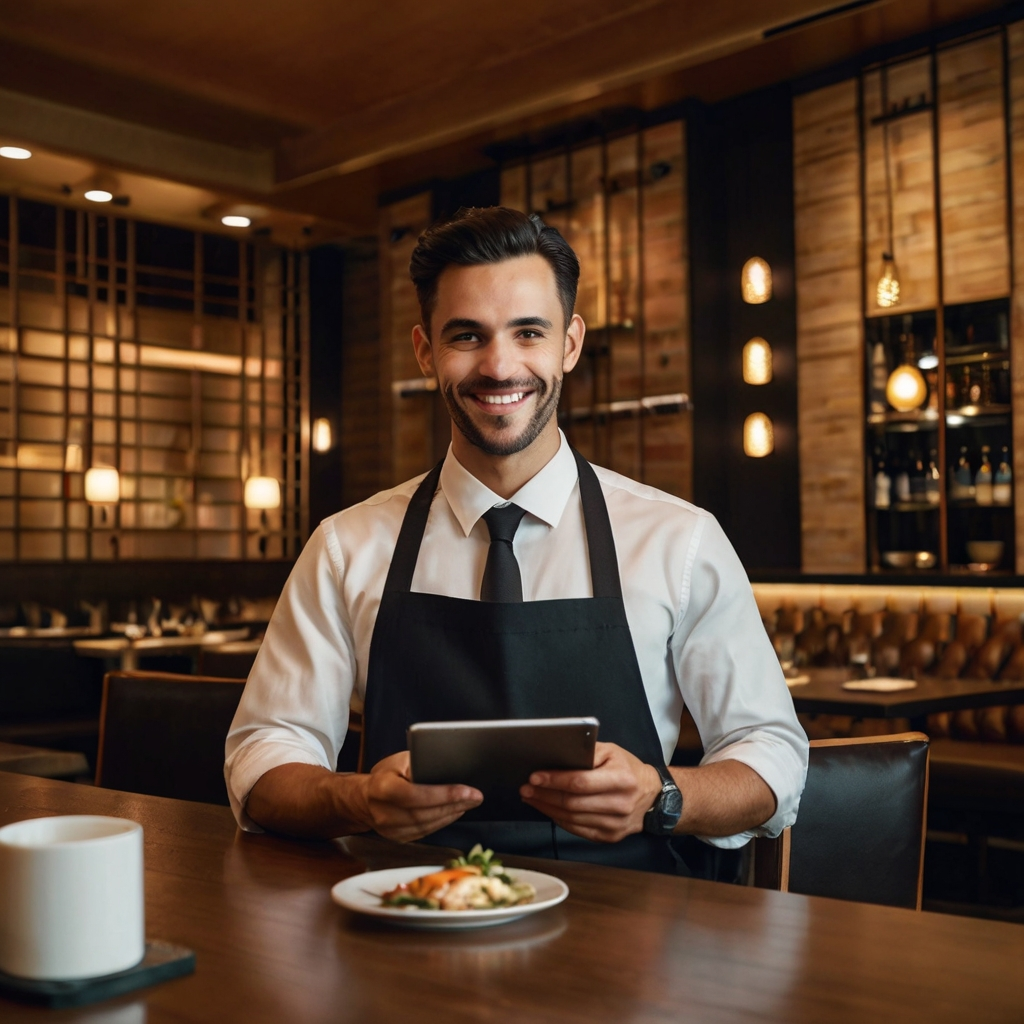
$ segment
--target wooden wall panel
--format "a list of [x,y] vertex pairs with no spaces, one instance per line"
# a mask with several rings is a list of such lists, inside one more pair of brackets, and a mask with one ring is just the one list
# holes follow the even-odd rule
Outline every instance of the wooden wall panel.
[[883,112],[883,85],[889,106],[931,100],[930,60],[927,56],[890,67],[885,84],[879,70],[864,75],[865,192],[866,196],[865,297],[864,307],[869,317],[890,312],[877,306],[875,292],[881,269],[881,255],[889,246],[884,137],[888,130],[890,178],[893,208],[893,248],[901,288],[900,309],[906,311],[933,308],[938,300],[932,132],[932,115],[929,109],[879,126],[870,122]]
[[386,484],[393,485],[424,472],[433,464],[435,403],[433,394],[426,392],[402,398],[392,390],[395,381],[421,379],[421,374],[411,345],[411,330],[421,320],[415,290],[409,278],[409,259],[419,236],[431,222],[431,193],[425,192],[380,208],[381,359],[386,371],[382,376],[382,408],[391,410],[384,446]]
[[351,247],[346,251],[342,311],[342,393],[340,413],[340,441],[342,465],[342,508],[361,501],[391,483],[381,471],[387,462],[382,442],[382,424],[390,407],[380,403],[388,383],[381,362],[380,326],[380,262],[376,245],[363,247]]
[[1024,573],[1024,449],[1024,259],[1020,258],[1024,250],[1024,23],[1019,22],[1008,27],[1010,112],[1011,124],[1012,224],[1014,258],[1012,262],[1011,352],[1013,438],[1013,471],[1015,483],[1016,531],[1015,543],[1018,575]]
[[802,567],[805,572],[859,573],[865,570],[863,375],[863,330],[861,296],[861,264],[862,258],[859,135],[856,80],[850,80],[795,98],[793,105],[797,323],[797,343]]
[[993,35],[938,53],[940,177],[944,303],[953,304],[1007,296],[1010,289],[1009,244],[1007,228],[1006,141],[1002,47],[1001,36]]
[[[643,132],[645,183],[643,198],[643,242],[644,392],[649,395],[681,393],[692,396],[690,317],[689,235],[686,202],[686,123],[674,121]],[[693,499],[693,441],[692,412],[687,410],[665,415],[649,416],[645,419],[643,440],[644,480],[651,485],[684,498]]]

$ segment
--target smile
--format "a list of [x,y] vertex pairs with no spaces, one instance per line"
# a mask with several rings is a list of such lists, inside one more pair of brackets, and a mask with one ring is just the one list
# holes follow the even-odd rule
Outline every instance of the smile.
[[494,395],[479,394],[474,396],[480,401],[492,405],[506,405],[518,403],[525,398],[527,392],[520,391],[508,394]]

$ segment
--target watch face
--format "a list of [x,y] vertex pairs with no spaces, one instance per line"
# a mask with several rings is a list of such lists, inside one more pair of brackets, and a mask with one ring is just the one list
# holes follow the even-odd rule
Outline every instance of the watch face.
[[681,816],[683,805],[682,795],[678,788],[673,787],[663,790],[660,802],[660,811],[663,818],[671,819],[673,826]]

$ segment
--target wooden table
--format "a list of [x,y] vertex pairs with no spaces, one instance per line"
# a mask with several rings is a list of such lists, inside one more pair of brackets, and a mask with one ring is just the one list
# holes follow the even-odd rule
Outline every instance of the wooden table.
[[886,693],[844,690],[842,682],[855,677],[847,669],[812,669],[803,671],[812,678],[808,683],[791,687],[790,692],[798,712],[850,715],[858,717],[924,719],[927,715],[939,712],[1010,704],[1024,701],[1024,681],[1003,682],[984,680],[921,678],[914,689]]
[[226,643],[246,639],[250,630],[246,627],[237,629],[212,631],[201,635],[189,635],[147,636],[135,639],[120,636],[74,641],[74,648],[77,654],[88,657],[119,659],[121,671],[137,670],[139,657],[146,655],[166,655],[184,653],[195,653],[204,648],[218,647]]
[[341,878],[368,868],[435,861],[437,851],[357,838],[336,845],[239,834],[227,809],[12,775],[0,775],[0,823],[55,813],[100,813],[134,818],[145,828],[147,933],[196,950],[196,975],[81,1011],[51,1011],[0,1001],[0,1018],[7,1024],[48,1021],[247,1024],[411,1022],[429,1024],[568,1022],[572,1024],[765,1021],[810,1022],[1020,1022],[1024,1002],[1024,928],[1011,924],[877,907],[578,864],[511,860],[559,875],[572,891],[563,906],[503,927],[459,933],[406,932],[356,917],[332,904],[328,889]]

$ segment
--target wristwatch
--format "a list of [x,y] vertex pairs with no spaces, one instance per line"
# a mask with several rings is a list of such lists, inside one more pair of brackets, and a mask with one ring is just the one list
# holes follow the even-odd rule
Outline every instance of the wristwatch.
[[683,797],[669,770],[665,766],[655,766],[662,780],[662,788],[652,807],[645,813],[643,827],[645,833],[661,836],[667,836],[672,834],[681,817],[683,806]]

